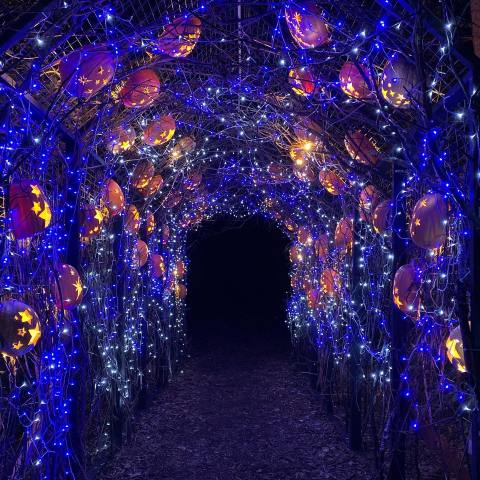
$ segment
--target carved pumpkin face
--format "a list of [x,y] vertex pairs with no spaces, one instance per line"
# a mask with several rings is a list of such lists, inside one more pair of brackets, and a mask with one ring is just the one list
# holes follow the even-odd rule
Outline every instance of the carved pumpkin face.
[[115,70],[115,61],[112,52],[104,47],[87,46],[87,47],[74,51],[62,59],[59,64],[59,72],[62,85],[69,94],[75,97],[88,98],[97,93],[112,80]]
[[346,150],[352,159],[365,165],[375,165],[378,163],[380,156],[380,149],[373,138],[368,137],[359,130],[358,131],[350,132],[345,138],[344,142]]
[[152,212],[148,212],[145,220],[146,230],[147,235],[151,235],[154,232],[156,224],[154,215]]
[[112,179],[108,179],[105,184],[102,190],[102,201],[108,210],[109,214],[112,216],[119,214],[123,209],[125,205],[125,201],[123,193],[121,187]]
[[152,270],[152,274],[155,278],[159,279],[160,278],[165,278],[166,271],[165,262],[163,256],[155,253],[150,255],[150,258]]
[[160,91],[160,81],[155,71],[150,69],[144,69],[132,73],[122,85],[119,92],[115,94],[123,103],[126,108],[140,108],[150,106],[157,98]]
[[173,272],[175,278],[179,279],[183,278],[186,272],[185,264],[182,260],[178,260],[175,264]]
[[132,148],[135,142],[136,136],[135,130],[130,127],[124,127],[120,126],[113,129],[107,136],[107,147],[109,151],[116,155]]
[[447,232],[447,205],[442,195],[435,193],[431,193],[423,196],[416,204],[413,210],[410,225],[410,235],[415,244],[421,248],[430,249],[438,249],[445,243]]
[[41,336],[41,331],[39,319],[35,311],[27,305],[17,300],[8,300],[0,302],[0,352],[15,357],[23,355],[32,350],[36,345]]
[[320,283],[321,289],[323,293],[329,296],[340,296],[342,284],[340,275],[333,269],[329,268],[322,271],[320,279]]
[[169,141],[173,136],[175,132],[176,127],[176,123],[174,118],[170,115],[163,115],[160,119],[152,122],[147,126],[143,133],[143,141],[148,145],[152,146],[156,146],[161,145]]
[[402,266],[396,271],[393,284],[393,300],[398,309],[408,316],[415,317],[419,315],[421,301],[420,296],[420,275],[413,264],[407,264]]
[[382,234],[386,232],[390,228],[392,221],[392,206],[390,200],[386,200],[379,203],[375,209],[373,215],[372,222],[374,230],[378,234]]
[[82,238],[87,240],[99,234],[101,230],[104,218],[101,210],[93,206],[89,205],[80,210],[80,234]]
[[345,218],[341,218],[337,224],[335,231],[334,244],[337,249],[343,254],[351,252],[353,243],[353,223],[351,219]]
[[138,239],[134,248],[132,259],[132,268],[141,268],[147,263],[148,259],[149,251],[148,246],[142,239]]
[[412,100],[418,99],[418,80],[415,65],[411,64],[402,56],[397,55],[388,62],[386,64],[383,70],[381,85],[381,91],[382,95],[386,101],[395,107],[400,108],[407,108],[412,104]]
[[342,194],[346,188],[346,184],[344,180],[332,169],[327,169],[319,171],[319,181],[329,194],[336,196]]
[[291,86],[293,91],[298,95],[307,97],[313,94],[315,90],[315,81],[312,71],[307,67],[300,67],[289,70],[289,82]]
[[184,58],[188,56],[196,46],[201,34],[201,20],[196,16],[189,14],[189,15],[176,18],[172,23],[165,27],[164,31],[159,37],[157,45],[161,52],[173,58]]
[[131,183],[134,188],[141,189],[147,187],[153,176],[155,172],[155,167],[150,161],[145,159],[138,162],[133,172]]
[[49,205],[44,193],[37,182],[28,180],[22,180],[10,185],[9,194],[10,217],[13,233],[16,239],[25,239],[43,231],[51,224],[52,214]]
[[291,35],[297,45],[301,48],[316,48],[328,43],[330,37],[328,28],[322,17],[322,12],[313,1],[302,1],[288,4],[285,8],[285,19]]
[[83,286],[78,271],[73,266],[66,264],[61,264],[56,267],[56,272],[52,279],[53,288],[55,297],[56,306],[60,309],[73,309],[81,303],[83,296]]
[[137,234],[140,228],[140,213],[135,205],[128,205],[126,208],[126,214],[124,224],[125,231],[130,234]]
[[352,61],[346,61],[342,67],[339,74],[340,86],[343,92],[349,96],[356,99],[369,99],[373,97],[373,82],[369,71],[367,67],[363,65],[359,65],[358,68]]
[[464,355],[463,343],[460,326],[456,326],[450,333],[445,343],[447,356],[448,359],[457,370],[462,373],[466,372],[465,356]]
[[157,193],[159,189],[163,186],[164,181],[162,176],[158,174],[153,176],[145,187],[136,188],[142,196],[146,198],[151,197]]

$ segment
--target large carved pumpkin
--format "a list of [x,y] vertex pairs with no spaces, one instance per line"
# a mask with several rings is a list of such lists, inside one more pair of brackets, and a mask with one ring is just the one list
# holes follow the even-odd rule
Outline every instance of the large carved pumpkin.
[[353,243],[353,223],[351,219],[347,218],[341,218],[337,224],[335,231],[334,244],[337,249],[343,253],[347,253],[351,252]]
[[305,67],[298,67],[290,70],[288,75],[289,79],[289,83],[291,86],[293,91],[298,95],[307,97],[311,95],[315,92],[315,79],[313,74],[309,67],[303,66]]
[[373,166],[377,164],[380,158],[380,149],[373,138],[367,136],[359,130],[348,133],[346,136],[344,142],[346,149],[351,158],[356,161],[365,165],[369,165]]
[[146,127],[143,133],[143,142],[151,146],[156,146],[161,145],[169,141],[173,136],[175,132],[176,127],[176,123],[174,118],[170,115],[163,115],[159,119],[152,122]]
[[358,66],[354,63],[350,61],[346,61],[342,67],[339,74],[340,86],[343,92],[349,96],[356,99],[369,99],[373,97],[373,82],[369,71],[367,67],[361,64]]
[[130,127],[126,127],[118,126],[111,131],[107,135],[107,147],[109,151],[116,155],[132,148],[135,142],[136,136],[135,130]]
[[132,266],[135,268],[141,268],[147,263],[148,259],[149,251],[148,246],[142,239],[138,239],[135,245],[132,258]]
[[163,177],[159,174],[153,176],[145,187],[141,187],[137,188],[137,189],[142,196],[146,198],[150,197],[156,194],[161,187],[162,187],[164,182]]
[[379,203],[381,199],[381,195],[379,191],[372,185],[368,185],[360,191],[359,200],[359,208],[360,216],[361,220],[366,221],[370,221],[372,217],[374,211],[376,207]]
[[150,255],[150,259],[152,271],[152,274],[154,278],[160,278],[164,279],[165,277],[166,271],[165,262],[163,256],[160,254],[155,253]]
[[416,204],[413,210],[410,225],[410,235],[415,244],[420,247],[427,249],[435,249],[439,248],[445,243],[447,232],[447,205],[442,195],[435,193],[430,193],[423,196]]
[[285,6],[285,17],[288,28],[296,44],[301,48],[316,48],[329,43],[330,36],[328,28],[322,17],[322,12],[313,1],[307,0],[290,2]]
[[123,209],[125,205],[125,199],[121,187],[112,179],[108,179],[105,184],[102,190],[101,198],[103,203],[112,217],[120,213]]
[[406,58],[400,55],[396,55],[389,61],[385,65],[383,71],[381,85],[381,89],[382,95],[387,102],[398,108],[408,108],[414,100],[419,98],[419,87],[415,65],[406,60]]
[[91,205],[87,205],[80,210],[79,218],[80,222],[80,234],[82,238],[87,240],[99,234],[101,230],[104,218],[101,210]]
[[176,18],[172,23],[165,27],[164,31],[159,37],[157,45],[161,52],[173,58],[183,58],[188,56],[196,46],[201,34],[201,20],[195,16],[190,14]]
[[332,169],[324,169],[319,172],[319,181],[329,194],[337,196],[344,192],[346,187],[346,182]]
[[125,231],[130,234],[138,234],[140,227],[140,214],[136,206],[131,204],[126,207],[126,212],[124,224]]
[[59,64],[59,72],[62,85],[69,94],[76,97],[84,98],[88,98],[97,93],[110,82],[114,75],[115,69],[115,62],[114,57],[111,51],[105,47],[88,46],[81,49],[74,51],[62,59]]
[[329,239],[327,234],[323,233],[319,234],[317,239],[315,240],[314,245],[315,252],[317,256],[321,261],[325,260],[328,254],[329,246]]
[[325,294],[329,296],[339,296],[341,291],[342,285],[341,278],[337,271],[333,269],[329,268],[323,270],[321,274],[320,281],[321,290]]
[[140,108],[150,106],[157,98],[160,91],[160,81],[155,71],[150,69],[144,69],[132,73],[127,79],[121,88],[118,94],[118,98],[122,101],[124,106],[128,108]]
[[15,357],[23,355],[32,350],[36,345],[41,336],[41,330],[39,318],[34,310],[29,306],[17,300],[8,300],[0,302],[0,352]]
[[417,317],[419,313],[421,301],[420,294],[420,288],[421,284],[420,279],[420,275],[416,268],[413,264],[409,263],[400,267],[395,274],[393,286],[393,300],[398,309],[407,315],[414,317]]
[[55,273],[52,277],[52,284],[57,308],[70,310],[74,308],[81,303],[83,296],[83,286],[78,271],[72,266],[68,264],[60,264],[55,268]]
[[466,366],[463,345],[463,341],[460,326],[456,326],[450,333],[445,343],[447,356],[448,359],[457,370],[462,373],[466,373]]
[[132,186],[138,189],[144,188],[148,186],[155,172],[155,167],[149,160],[145,159],[137,163],[132,175],[131,182]]
[[11,225],[15,238],[19,240],[27,238],[44,231],[51,223],[52,216],[49,204],[43,191],[37,182],[25,179],[11,184],[9,190],[9,205]]

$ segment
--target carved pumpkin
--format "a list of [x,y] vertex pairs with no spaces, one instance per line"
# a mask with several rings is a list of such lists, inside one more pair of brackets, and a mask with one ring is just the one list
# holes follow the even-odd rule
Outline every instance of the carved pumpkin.
[[184,185],[187,190],[192,191],[199,187],[202,181],[203,176],[201,172],[193,172],[184,180]]
[[125,231],[130,234],[137,234],[140,228],[140,213],[135,205],[128,205],[126,208],[126,212],[124,224]]
[[160,91],[160,81],[155,71],[150,69],[145,69],[134,72],[129,76],[120,89],[118,97],[126,108],[140,108],[150,106],[157,98]]
[[378,162],[380,158],[380,149],[373,138],[369,138],[359,130],[357,130],[346,135],[344,142],[346,150],[352,159],[362,164],[366,165],[375,166]]
[[181,299],[180,300],[185,298],[187,294],[187,289],[185,285],[180,283],[177,283],[175,286],[175,295],[177,299]]
[[423,196],[416,204],[413,211],[410,223],[410,235],[414,243],[421,248],[430,249],[438,249],[445,243],[447,232],[447,205],[442,195],[435,193],[430,193]]
[[112,80],[115,70],[115,61],[112,52],[105,47],[88,46],[72,52],[61,60],[59,64],[59,72],[62,85],[69,94],[75,97],[88,98],[97,93]]
[[343,65],[339,73],[340,85],[343,92],[352,98],[365,100],[373,97],[373,82],[369,71],[367,67],[361,64],[358,66],[354,63],[350,61],[346,61]]
[[381,93],[385,100],[392,105],[398,108],[407,108],[411,105],[413,100],[419,98],[417,73],[415,65],[407,61],[406,58],[400,55],[397,55],[387,62],[383,69],[381,85]]
[[293,232],[297,230],[297,225],[291,218],[287,218],[284,220],[284,224],[288,231]]
[[305,226],[301,226],[298,230],[297,237],[299,243],[304,246],[312,246],[313,244],[313,238],[311,232],[309,228]]
[[165,27],[164,31],[159,37],[157,45],[161,52],[173,58],[183,58],[188,56],[196,46],[201,34],[201,20],[195,16],[190,14],[176,18],[172,23]]
[[447,356],[448,359],[457,370],[462,373],[466,372],[465,356],[464,355],[463,343],[460,326],[456,326],[450,333],[445,343]]
[[147,263],[148,259],[149,251],[148,246],[142,239],[138,239],[134,248],[132,259],[132,266],[135,268],[141,268]]
[[114,216],[120,213],[123,209],[125,205],[125,201],[123,193],[121,187],[112,179],[108,179],[103,187],[101,196],[103,204],[106,206],[110,215]]
[[328,235],[324,233],[325,234],[320,234],[316,240],[315,239],[314,246],[315,252],[318,258],[323,261],[325,260],[328,254],[329,246],[329,240]]
[[104,218],[101,210],[91,205],[83,207],[80,211],[79,217],[80,223],[80,234],[82,238],[87,240],[99,234],[101,230]]
[[341,278],[339,274],[333,269],[329,268],[322,271],[320,279],[320,283],[321,289],[323,293],[329,296],[339,296],[342,286]]
[[174,118],[170,115],[163,115],[159,119],[152,122],[146,127],[143,133],[143,142],[151,146],[156,146],[161,145],[169,141],[173,136],[175,132],[176,127],[176,123]]
[[163,185],[164,181],[162,175],[158,174],[153,176],[145,187],[136,188],[142,196],[146,198],[154,196]]
[[186,272],[185,264],[182,260],[178,260],[175,264],[173,271],[175,278],[179,279],[183,278]]
[[312,95],[315,90],[315,80],[313,74],[309,68],[305,66],[306,67],[299,67],[289,70],[289,84],[291,85],[292,89],[297,95],[306,97]]
[[43,191],[37,182],[25,179],[10,185],[9,192],[9,205],[11,224],[14,236],[18,240],[27,238],[44,231],[51,223],[52,216],[49,204]]
[[21,356],[32,350],[36,345],[41,336],[41,328],[39,319],[35,311],[29,306],[17,300],[8,300],[0,302],[0,352],[15,357]]
[[160,278],[164,279],[165,277],[166,270],[165,263],[163,256],[159,254],[155,253],[150,255],[151,266],[152,268],[152,273],[153,277],[158,279]]
[[68,264],[59,264],[55,270],[55,275],[52,276],[52,282],[56,306],[60,309],[65,309],[69,310],[74,308],[81,303],[83,296],[83,286],[78,271],[72,266]]
[[366,221],[370,221],[372,217],[374,211],[376,207],[380,202],[381,196],[377,189],[372,185],[368,185],[364,188],[363,188],[359,196],[359,208],[360,216],[361,220]]
[[421,301],[420,296],[420,286],[421,286],[419,273],[413,264],[410,263],[402,266],[396,271],[393,284],[393,300],[398,309],[408,316],[417,317],[419,313]]
[[192,152],[195,148],[196,144],[195,140],[189,136],[185,136],[178,140],[178,141],[173,148],[170,153],[169,159],[171,163],[173,163]]
[[345,181],[332,169],[327,169],[319,171],[319,181],[329,194],[337,196],[341,194],[345,191],[346,185]]
[[134,188],[141,189],[147,187],[153,176],[155,172],[155,168],[153,164],[148,160],[144,159],[137,163],[132,176],[131,183]]
[[289,154],[292,161],[296,166],[301,167],[305,166],[308,162],[310,158],[313,158],[316,146],[315,142],[311,140],[299,140],[291,145],[289,150]]
[[107,147],[109,151],[116,155],[123,152],[128,150],[135,144],[136,134],[134,129],[129,127],[127,128],[120,126],[118,126],[108,133],[107,138]]
[[343,218],[338,221],[335,231],[334,242],[335,247],[342,253],[350,253],[352,249],[353,243],[353,223],[351,219],[347,218]]
[[302,262],[304,259],[304,254],[301,245],[292,245],[289,250],[289,257],[291,262],[296,264]]
[[379,203],[375,209],[373,215],[372,222],[374,230],[378,234],[382,234],[386,232],[390,227],[392,223],[392,206],[390,200],[386,200]]
[[322,18],[322,12],[313,1],[307,0],[288,3],[285,9],[285,17],[288,28],[296,44],[301,48],[316,48],[328,43],[330,38],[328,27]]
[[151,235],[154,232],[156,224],[154,215],[152,212],[148,212],[145,220],[146,230],[147,235]]

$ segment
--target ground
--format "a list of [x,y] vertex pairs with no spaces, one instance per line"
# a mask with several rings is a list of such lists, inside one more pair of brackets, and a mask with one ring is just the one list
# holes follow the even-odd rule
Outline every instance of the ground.
[[192,353],[183,370],[137,419],[138,425],[133,442],[123,448],[106,468],[101,480],[136,479],[163,480],[284,480],[309,479],[361,480],[375,478],[367,454],[351,452],[346,444],[344,423],[335,417],[325,415],[309,386],[304,374],[293,369],[287,355],[259,346],[233,344]]

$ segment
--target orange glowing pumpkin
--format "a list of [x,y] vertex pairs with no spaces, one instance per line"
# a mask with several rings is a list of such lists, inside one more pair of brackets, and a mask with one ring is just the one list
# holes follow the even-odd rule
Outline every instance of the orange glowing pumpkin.
[[329,193],[336,196],[342,194],[345,190],[346,186],[346,182],[332,169],[324,169],[319,172],[319,182],[326,190]]
[[300,67],[294,68],[289,71],[288,79],[292,89],[297,95],[307,97],[311,95],[315,92],[315,79],[313,74],[309,67],[303,66],[305,67]]
[[136,136],[135,130],[129,126],[128,128],[120,126],[113,129],[107,136],[107,147],[109,151],[116,155],[132,148],[135,142]]
[[133,268],[140,268],[144,266],[147,262],[149,253],[148,245],[142,240],[138,239],[135,245],[132,258],[132,264]]
[[315,172],[311,166],[309,165],[300,166],[294,165],[293,168],[293,172],[296,177],[301,181],[307,183],[312,183],[316,180],[316,176]]
[[381,201],[381,195],[377,189],[372,185],[368,185],[364,188],[363,188],[359,196],[359,205],[360,219],[364,221],[370,221],[372,217],[374,211],[376,207]]
[[395,273],[393,285],[393,300],[397,308],[405,314],[412,317],[418,317],[421,303],[420,292],[421,283],[420,278],[420,273],[413,264],[409,263],[400,267]]
[[467,371],[466,366],[464,353],[463,342],[460,326],[456,326],[450,333],[445,343],[447,356],[448,359],[452,364],[459,372],[464,373]]
[[125,199],[121,187],[112,179],[108,179],[105,184],[102,190],[101,198],[103,203],[112,217],[120,213],[124,209],[125,203]]
[[158,98],[160,90],[160,81],[155,71],[151,69],[144,69],[135,72],[130,75],[123,84],[118,93],[118,97],[126,108],[140,108],[149,106]]
[[130,234],[138,234],[140,227],[140,214],[136,206],[131,204],[126,207],[126,212],[124,224],[125,231]]
[[146,217],[145,222],[146,231],[147,235],[151,235],[154,232],[156,224],[154,215],[152,212],[148,212]]
[[196,46],[201,34],[201,19],[193,15],[189,14],[177,18],[164,29],[163,33],[159,36],[157,44],[159,50],[163,53],[174,58],[184,58],[188,56]]
[[335,247],[342,253],[350,253],[352,249],[353,243],[353,223],[351,219],[347,218],[343,218],[338,221],[335,231],[334,242]]
[[313,244],[313,237],[309,228],[305,226],[301,226],[298,230],[297,237],[299,243],[304,246],[312,246]]
[[401,55],[395,55],[391,60],[386,63],[383,70],[381,84],[381,92],[384,99],[393,106],[399,108],[407,108],[411,106],[412,102],[419,99],[419,82],[417,77],[416,66]]
[[152,146],[156,146],[161,145],[169,141],[173,136],[175,132],[176,127],[176,123],[174,118],[170,115],[163,115],[159,119],[152,122],[146,127],[143,133],[143,142],[148,145]]
[[267,167],[267,171],[268,173],[271,177],[274,182],[285,182],[288,178],[288,171],[286,166],[278,163],[270,163]]
[[194,139],[190,136],[185,136],[178,140],[174,147],[172,149],[169,158],[171,163],[175,162],[181,158],[191,153],[195,149],[196,143]]
[[61,264],[56,267],[55,272],[52,276],[52,282],[55,299],[56,308],[71,310],[81,303],[83,296],[83,286],[78,271],[72,266],[68,264]]
[[164,181],[162,176],[159,174],[153,175],[148,183],[145,187],[141,187],[137,188],[137,189],[142,196],[146,198],[154,196],[163,185]]
[[163,256],[160,254],[155,253],[150,255],[150,259],[153,277],[158,279],[160,278],[164,279],[165,277],[166,271],[165,262]]
[[391,226],[392,222],[392,205],[390,200],[386,200],[379,203],[375,209],[373,214],[372,223],[374,229],[377,234],[382,234],[386,232]]
[[329,239],[327,234],[324,233],[319,235],[317,239],[315,240],[314,245],[315,252],[317,256],[321,261],[325,260],[328,254],[329,246]]
[[354,62],[346,61],[343,65],[339,73],[340,85],[343,92],[352,98],[365,100],[373,97],[373,82],[369,71],[367,67],[360,64],[357,66]]
[[175,286],[175,294],[176,298],[181,300],[185,298],[187,295],[187,289],[185,285],[180,283],[177,283]]
[[183,278],[186,272],[186,269],[185,264],[182,260],[178,260],[175,264],[173,271],[175,278],[179,279]]
[[302,262],[305,258],[303,250],[301,246],[302,245],[295,244],[290,247],[289,252],[289,257],[291,262],[296,264]]
[[185,189],[192,191],[199,187],[202,181],[203,176],[201,172],[193,172],[185,179],[184,184]]
[[149,160],[145,159],[138,162],[134,170],[131,181],[132,186],[138,189],[144,188],[148,186],[155,172],[155,167]]
[[314,310],[318,309],[321,305],[321,292],[319,288],[309,288],[307,291],[306,299],[308,308]]
[[91,205],[83,207],[80,211],[79,215],[80,227],[80,234],[83,239],[87,240],[99,234],[101,230],[104,218],[101,210]]
[[352,159],[364,165],[375,166],[378,162],[380,158],[380,149],[374,139],[367,136],[359,130],[347,134],[344,140],[345,148]]
[[337,271],[331,268],[327,268],[322,271],[320,279],[320,286],[323,293],[329,296],[339,296],[341,292],[342,285],[341,278]]

